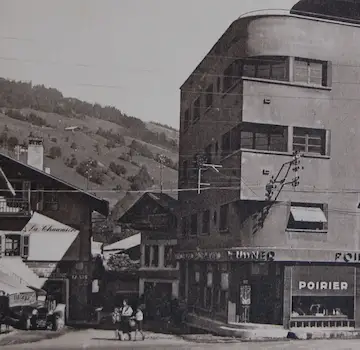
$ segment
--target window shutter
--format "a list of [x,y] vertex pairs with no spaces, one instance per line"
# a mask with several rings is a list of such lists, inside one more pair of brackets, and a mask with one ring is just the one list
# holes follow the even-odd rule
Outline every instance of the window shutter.
[[325,154],[326,156],[330,156],[331,144],[331,132],[330,130],[326,130],[325,137]]
[[326,81],[324,81],[324,82],[326,86],[331,87],[332,85],[332,63],[331,61],[327,61],[327,63],[325,67],[326,72],[325,77],[326,77]]
[[329,218],[328,211],[328,204],[326,203],[327,204],[323,204],[323,208],[322,208],[324,213],[327,220],[327,222],[323,223],[323,228],[324,230],[328,230],[328,222]]

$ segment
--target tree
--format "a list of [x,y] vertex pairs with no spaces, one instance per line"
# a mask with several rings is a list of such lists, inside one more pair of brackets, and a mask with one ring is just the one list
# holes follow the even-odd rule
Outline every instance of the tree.
[[78,148],[76,143],[74,142],[73,141],[70,147],[75,150]]
[[49,151],[49,155],[48,156],[53,159],[55,159],[61,157],[62,154],[61,149],[59,146],[52,146]]
[[122,253],[118,254],[113,254],[109,259],[107,263],[107,265],[110,271],[116,271],[133,270],[138,269],[140,266],[139,262],[131,260],[128,254]]
[[71,158],[67,158],[65,161],[65,165],[71,168],[74,168],[78,163],[78,162],[74,154],[73,155],[72,153]]
[[18,137],[12,136],[7,139],[7,144],[9,149],[14,149],[19,143],[18,139],[16,138]]
[[143,190],[147,189],[153,185],[154,184],[154,180],[153,179],[148,172],[148,171],[145,165],[143,166],[142,166],[137,174],[131,178],[130,179],[131,182],[130,189],[134,191]]
[[109,169],[113,172],[119,176],[122,176],[126,174],[127,170],[123,165],[116,164],[115,162],[111,162],[109,166]]

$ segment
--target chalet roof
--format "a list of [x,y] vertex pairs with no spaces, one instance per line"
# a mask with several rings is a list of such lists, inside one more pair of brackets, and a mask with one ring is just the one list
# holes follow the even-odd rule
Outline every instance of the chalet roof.
[[140,245],[141,243],[141,233],[137,233],[137,234],[131,236],[104,247],[103,248],[104,252],[113,251],[125,251]]
[[[109,213],[109,205],[108,201],[101,199],[94,195],[77,187],[54,176],[31,166],[25,163],[23,163],[5,154],[0,152],[0,165],[3,163],[10,163],[13,165],[17,166],[22,170],[28,171],[34,175],[41,180],[42,179],[50,179],[55,182],[57,182],[60,186],[70,190],[76,191],[84,195],[91,205],[94,210],[107,217]],[[2,169],[6,169],[5,165]]]
[[171,211],[175,209],[178,205],[178,201],[173,197],[165,193],[155,192],[144,192],[146,193],[136,194],[138,196],[134,196],[126,198],[126,195],[123,199],[124,201],[121,205],[121,212],[118,213],[117,220],[120,221],[121,219],[133,206],[144,198],[148,197],[153,200],[162,207]]

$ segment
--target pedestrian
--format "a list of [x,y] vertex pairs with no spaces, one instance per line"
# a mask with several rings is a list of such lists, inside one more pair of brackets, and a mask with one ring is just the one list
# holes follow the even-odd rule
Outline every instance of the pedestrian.
[[128,335],[130,341],[131,339],[131,324],[130,326],[131,317],[133,314],[133,310],[129,304],[127,299],[124,299],[123,302],[123,306],[121,310],[121,332],[122,330],[121,336],[121,340],[123,340],[123,335],[126,334]]
[[112,321],[115,326],[115,338],[120,340],[121,338],[120,332],[121,328],[121,316],[120,309],[117,307],[115,307],[113,312],[112,315]]
[[135,314],[135,318],[136,324],[134,341],[136,341],[136,336],[138,332],[141,334],[142,338],[142,340],[145,340],[145,336],[143,332],[143,317],[144,319],[143,313],[140,307],[138,307]]

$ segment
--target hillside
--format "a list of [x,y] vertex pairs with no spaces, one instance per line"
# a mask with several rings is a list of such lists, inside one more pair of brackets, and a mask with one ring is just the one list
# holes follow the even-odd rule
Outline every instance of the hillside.
[[[30,83],[10,81],[0,78],[0,151],[15,157],[16,144],[26,149],[27,140],[30,135],[44,138],[45,156],[45,166],[50,168],[52,174],[83,189],[87,188],[98,196],[107,199],[113,205],[124,196],[128,189],[136,190],[155,189],[160,187],[160,163],[164,163],[163,176],[163,187],[167,189],[177,189],[178,130],[154,122],[146,123],[137,118],[129,116],[113,107],[88,103],[77,99],[64,97],[60,91],[42,86],[34,86]],[[26,161],[26,155],[24,151],[20,156],[20,160]]]

